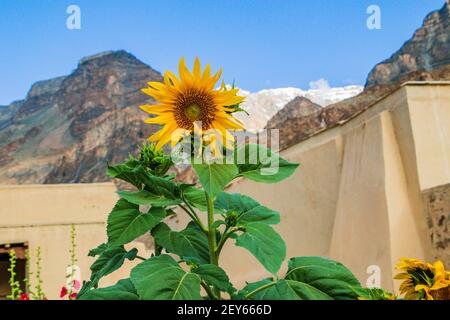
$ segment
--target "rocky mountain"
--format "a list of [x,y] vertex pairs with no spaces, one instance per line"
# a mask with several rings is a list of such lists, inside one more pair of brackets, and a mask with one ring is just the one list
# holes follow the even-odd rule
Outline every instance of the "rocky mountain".
[[276,117],[273,118],[267,123],[266,128],[271,129],[283,127],[286,121],[295,121],[295,119],[301,119],[305,117],[321,110],[323,108],[319,105],[314,103],[310,100],[304,97],[298,96],[291,101],[283,108],[278,112]]
[[0,109],[0,183],[63,183],[104,181],[106,178],[104,174],[107,161],[115,162],[124,160],[132,150],[157,128],[144,124],[142,120],[146,118],[145,114],[139,110],[138,105],[145,103],[148,97],[141,93],[140,89],[149,81],[162,81],[162,75],[130,54],[124,51],[115,51],[84,58],[69,76],[38,82],[32,86],[25,99]]
[[387,85],[398,81],[404,76],[412,72],[422,71],[429,72],[436,69],[450,64],[450,26],[449,11],[450,1],[448,0],[441,10],[430,13],[425,19],[422,27],[416,31],[411,39],[405,43],[401,49],[396,52],[388,59],[376,65],[367,77],[366,87],[378,85]]
[[450,29],[449,24],[450,0],[447,0],[442,9],[430,13],[425,19],[422,26],[414,33],[413,37],[388,59],[374,67],[368,76],[364,91],[354,97],[335,103],[309,115],[301,118],[292,117],[281,111],[268,122],[279,124],[280,148],[284,149],[324,130],[331,128],[347,121],[356,114],[365,110],[382,97],[397,89],[403,83],[407,81],[450,80]]
[[351,86],[332,88],[325,82],[325,85],[315,88],[307,90],[303,90],[298,88],[289,88],[267,89],[256,92],[251,92],[240,89],[240,94],[246,96],[246,100],[242,105],[249,115],[242,113],[236,114],[236,117],[241,120],[249,131],[256,132],[262,130],[270,119],[289,102],[297,97],[304,97],[319,105],[324,106],[349,98],[358,94],[363,90],[363,87],[355,85]]

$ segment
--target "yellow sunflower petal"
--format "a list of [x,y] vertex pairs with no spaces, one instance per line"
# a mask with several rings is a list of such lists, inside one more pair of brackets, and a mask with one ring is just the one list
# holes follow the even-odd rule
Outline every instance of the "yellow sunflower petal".
[[210,73],[211,69],[210,64],[207,64],[203,73],[202,77],[202,81],[205,85],[206,84],[209,82],[210,78]]
[[174,121],[173,116],[170,114],[168,114],[164,113],[153,118],[149,118],[143,121],[146,123],[153,124],[164,124],[169,122]]
[[441,260],[437,260],[434,264],[433,267],[435,271],[435,273],[440,273],[445,274],[445,268],[443,262]]
[[167,112],[171,112],[173,111],[173,107],[169,105],[161,104],[157,104],[159,105],[141,105],[140,108],[141,109],[146,112],[149,113],[154,114],[158,114]]
[[183,57],[182,57],[179,64],[179,74],[181,81],[187,84],[188,85],[192,85],[192,75],[188,69],[187,69],[185,61]]
[[167,132],[170,128],[170,127],[168,124],[161,129],[149,137],[148,140],[152,142],[156,141]]
[[231,129],[239,130],[243,130],[245,129],[244,126],[237,122],[239,122],[239,121],[233,117],[229,116],[230,115],[226,116],[220,113],[216,113],[217,117],[216,119],[223,127]]
[[410,278],[410,275],[406,273],[399,273],[401,274],[396,274],[398,275],[394,276],[394,280],[395,279],[399,280],[406,279]]
[[167,124],[160,130],[151,136],[150,135],[149,140],[153,142],[158,141],[164,138],[168,135],[170,137],[175,130],[176,132],[176,125],[172,124],[174,123],[171,123]]
[[169,104],[174,103],[175,96],[171,94],[167,94],[167,93],[163,91],[159,91],[155,89],[151,88],[142,88],[141,91],[157,100],[159,102]]
[[158,150],[160,149],[172,139],[172,132],[168,131],[166,133],[159,138],[158,142],[155,147],[157,151]]
[[194,62],[193,75],[194,80],[199,81],[201,78],[201,69],[200,62],[198,57],[196,57]]
[[220,68],[218,72],[212,77],[212,79],[214,82],[215,83],[219,80],[222,74],[222,68]]
[[182,129],[178,128],[172,132],[171,145],[172,148],[185,137],[187,136],[188,132],[187,130]]
[[175,74],[170,71],[166,71],[165,74],[173,84],[174,87],[178,89],[180,85],[180,81]]
[[245,97],[238,96],[227,94],[229,93],[219,93],[214,99],[214,100],[217,105],[226,106],[230,106],[234,105],[239,104],[244,101]]
[[154,87],[152,88],[159,90],[157,91],[164,90],[166,86],[166,84],[164,83],[154,81],[153,82],[149,82],[147,83],[150,87]]

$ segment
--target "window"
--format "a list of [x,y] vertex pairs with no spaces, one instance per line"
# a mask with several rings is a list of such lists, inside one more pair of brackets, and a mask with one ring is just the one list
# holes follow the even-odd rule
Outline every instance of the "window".
[[22,291],[25,292],[25,285],[24,281],[27,272],[26,267],[26,262],[25,253],[28,247],[28,243],[20,243],[16,244],[6,244],[0,245],[0,300],[4,300],[10,293],[10,284],[9,286],[10,273],[8,270],[10,266],[9,258],[9,254],[10,250],[15,250],[17,259],[15,271],[16,271],[16,280],[19,281]]

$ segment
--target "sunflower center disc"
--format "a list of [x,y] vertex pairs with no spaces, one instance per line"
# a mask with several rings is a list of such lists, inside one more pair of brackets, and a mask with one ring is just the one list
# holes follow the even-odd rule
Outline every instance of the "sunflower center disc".
[[201,117],[202,111],[200,106],[196,104],[191,104],[185,109],[185,113],[188,119],[192,121],[196,121],[200,119]]

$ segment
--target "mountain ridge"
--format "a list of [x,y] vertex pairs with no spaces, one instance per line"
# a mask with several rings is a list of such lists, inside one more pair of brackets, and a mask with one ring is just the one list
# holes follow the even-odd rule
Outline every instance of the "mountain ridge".
[[108,181],[104,174],[107,161],[115,162],[124,160],[137,143],[156,130],[156,126],[147,125],[143,121],[146,117],[137,106],[153,101],[139,91],[149,81],[162,81],[162,75],[126,51],[120,50],[80,60],[76,69],[67,76],[36,82],[30,89],[25,99],[10,106],[8,110],[0,113],[0,165],[3,169],[0,173],[0,182],[5,183],[63,183]]
[[447,0],[443,7],[439,10],[434,11],[428,14],[424,19],[422,26],[415,31],[412,37],[403,44],[401,48],[390,56],[390,57],[379,63],[369,72],[365,86],[366,88],[376,85],[385,85],[394,82],[399,81],[401,77],[409,73],[419,71],[425,71],[429,72],[442,66],[450,64],[450,36],[449,32],[450,28],[450,1]]

